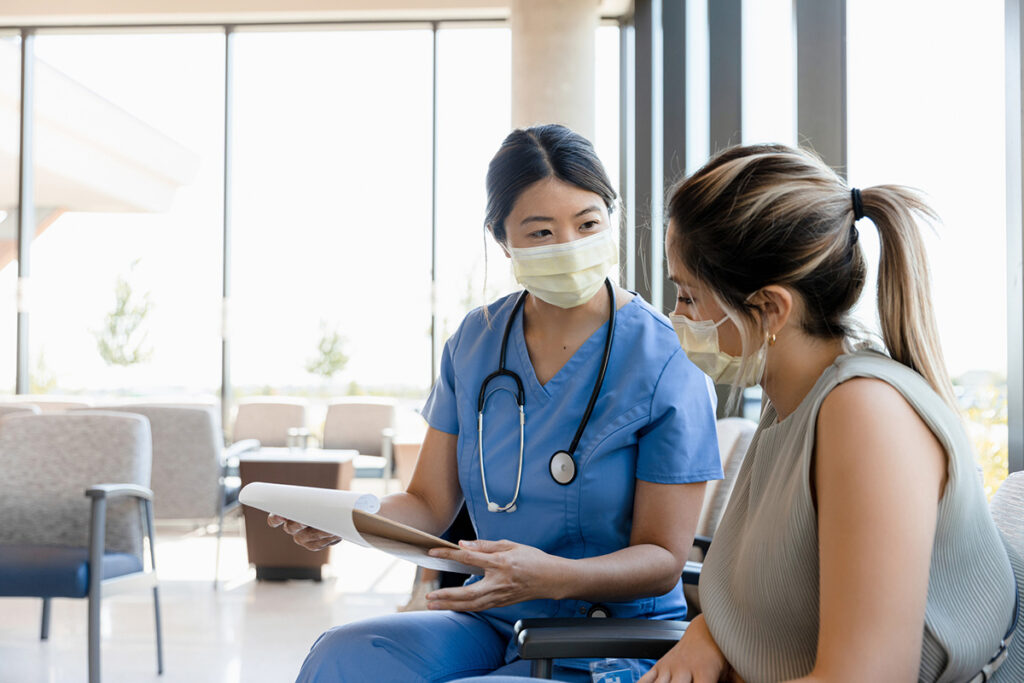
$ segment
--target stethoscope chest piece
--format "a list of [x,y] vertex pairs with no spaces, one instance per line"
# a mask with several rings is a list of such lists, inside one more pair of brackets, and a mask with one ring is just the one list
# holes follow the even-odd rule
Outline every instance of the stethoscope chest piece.
[[576,473],[576,466],[573,458],[567,451],[557,451],[551,458],[549,462],[549,468],[551,476],[556,483],[563,485],[568,485],[575,479]]

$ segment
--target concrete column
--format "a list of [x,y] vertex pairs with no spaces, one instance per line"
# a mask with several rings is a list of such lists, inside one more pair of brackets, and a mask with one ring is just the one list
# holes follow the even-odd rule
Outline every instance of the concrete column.
[[512,0],[510,10],[512,69],[512,123],[515,128],[546,123],[562,123],[592,140],[595,132],[595,33],[599,23],[599,0]]

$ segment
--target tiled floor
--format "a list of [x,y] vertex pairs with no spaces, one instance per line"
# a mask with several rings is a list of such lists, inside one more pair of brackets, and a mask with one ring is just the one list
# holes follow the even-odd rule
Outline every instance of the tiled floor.
[[[408,599],[415,566],[378,552],[343,543],[335,547],[323,581],[255,582],[255,572],[248,567],[239,519],[228,521],[222,548],[221,588],[215,592],[212,585],[215,542],[212,535],[164,527],[158,528],[157,555],[163,617],[165,674],[157,677],[151,593],[117,595],[104,600],[102,660],[103,680],[110,683],[160,682],[273,683],[292,681],[310,645],[322,631],[336,624],[390,612]],[[20,683],[86,681],[87,601],[59,599],[53,602],[50,640],[39,641],[40,599],[3,598],[0,602],[0,683]]]

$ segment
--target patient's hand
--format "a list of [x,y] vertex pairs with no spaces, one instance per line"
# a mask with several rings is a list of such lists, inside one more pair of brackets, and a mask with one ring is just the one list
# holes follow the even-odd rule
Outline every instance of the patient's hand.
[[269,514],[267,522],[272,528],[282,527],[285,532],[292,536],[295,543],[311,551],[318,551],[342,541],[340,537],[287,519],[274,514]]
[[695,683],[716,683],[720,681],[731,681],[735,683],[742,683],[742,679],[733,673],[724,656],[711,635],[702,615],[698,615],[691,623],[681,640],[655,664],[653,668],[641,678],[639,683],[659,683],[670,681],[685,681]]

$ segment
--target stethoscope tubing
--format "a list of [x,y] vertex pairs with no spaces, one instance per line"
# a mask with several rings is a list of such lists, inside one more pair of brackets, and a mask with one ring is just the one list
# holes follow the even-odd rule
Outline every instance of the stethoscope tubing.
[[[486,504],[489,511],[496,512],[511,512],[515,510],[521,484],[524,454],[525,420],[525,393],[522,381],[518,374],[506,368],[505,364],[508,341],[516,315],[523,306],[527,293],[525,289],[518,297],[504,329],[497,370],[486,377],[482,383],[478,398],[478,448],[481,479]],[[487,396],[486,389],[491,381],[502,376],[510,377],[516,384],[515,396],[520,415],[520,447],[516,489],[510,502],[501,506],[490,500],[486,479],[483,448],[483,411]],[[583,416],[578,426],[568,451],[563,453],[568,454],[572,470],[571,476],[565,481],[561,481],[552,474],[552,478],[558,483],[566,485],[575,480],[576,472],[574,457],[575,453],[592,413],[601,390],[609,362],[614,333],[616,313],[616,302],[614,288],[609,278],[605,278],[605,286],[609,296],[610,309],[602,359],[598,375]],[[559,451],[553,458],[563,452]]]

